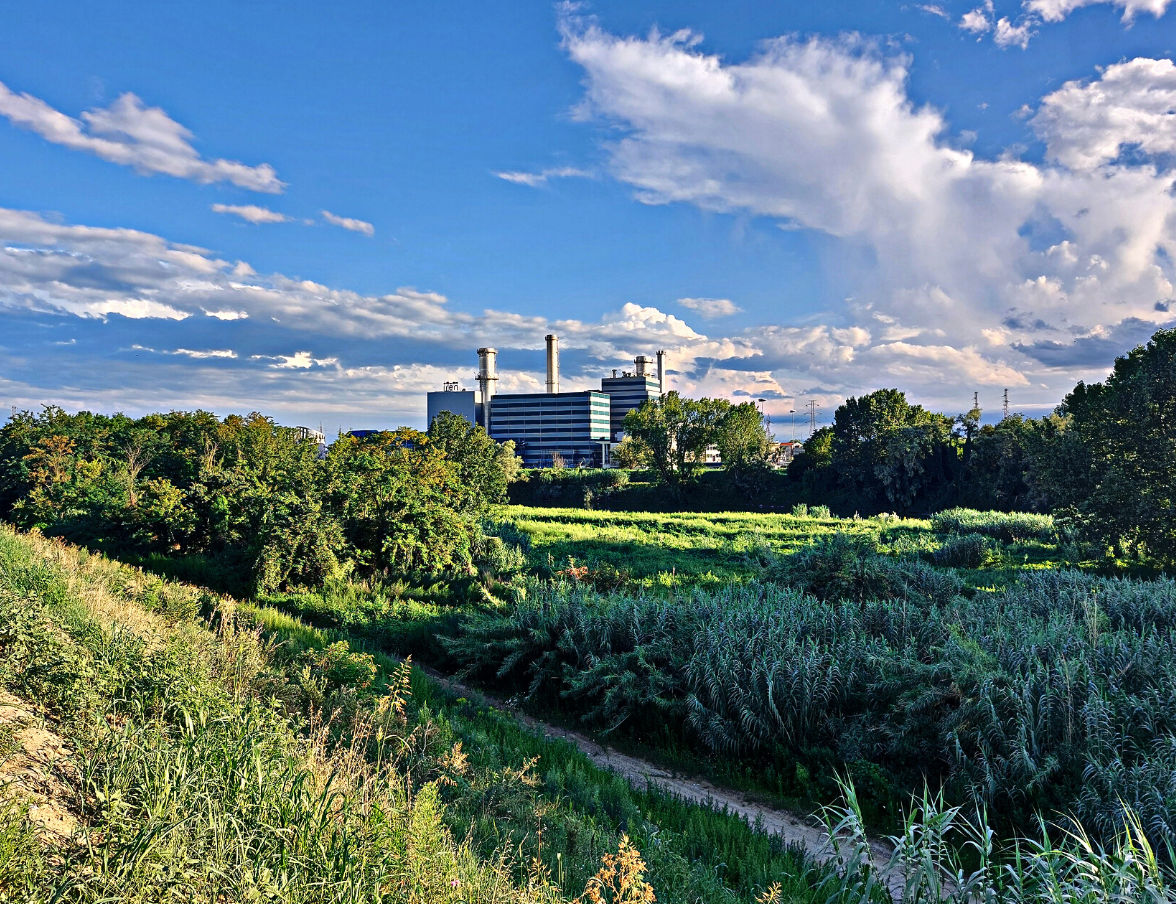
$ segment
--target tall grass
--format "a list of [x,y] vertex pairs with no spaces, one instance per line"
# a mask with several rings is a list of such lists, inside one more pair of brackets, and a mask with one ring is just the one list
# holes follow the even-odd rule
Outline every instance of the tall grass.
[[604,596],[567,585],[534,595],[511,613],[473,617],[449,647],[473,674],[535,699],[540,705],[569,710],[599,728],[647,736],[654,726],[675,725],[690,744],[750,762],[820,766],[862,762],[878,764],[908,788],[943,781],[955,799],[983,799],[1004,827],[1027,825],[1037,812],[1076,811],[1102,839],[1122,823],[1125,804],[1136,810],[1155,844],[1176,840],[1176,582],[1103,579],[1070,572],[1029,573],[1005,591],[969,597],[910,589],[902,599],[816,599],[790,587],[752,583],[714,591],[697,588],[672,600],[622,594]]

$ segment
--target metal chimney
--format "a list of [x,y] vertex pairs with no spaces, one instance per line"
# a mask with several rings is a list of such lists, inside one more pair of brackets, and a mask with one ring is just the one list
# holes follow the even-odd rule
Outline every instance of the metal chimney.
[[479,370],[477,376],[483,408],[483,426],[489,434],[491,427],[491,401],[496,391],[496,386],[498,379],[496,365],[497,349],[484,347],[477,350],[479,358]]
[[636,376],[641,377],[647,376],[648,370],[648,366],[652,363],[652,359],[643,355],[635,358]]
[[657,372],[659,388],[659,394],[664,395],[666,390],[665,377],[665,364],[667,352],[664,350],[658,350],[656,354],[657,362]]
[[559,362],[558,337],[552,333],[545,337],[547,352],[547,376],[546,385],[548,394],[557,394],[559,390]]

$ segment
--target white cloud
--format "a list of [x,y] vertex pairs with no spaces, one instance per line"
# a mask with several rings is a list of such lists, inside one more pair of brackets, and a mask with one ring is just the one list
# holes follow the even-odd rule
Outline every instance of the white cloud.
[[267,360],[273,362],[270,366],[279,369],[291,369],[304,370],[316,367],[338,367],[339,361],[336,357],[315,358],[310,351],[300,350],[291,355],[251,355],[252,360]]
[[538,172],[518,171],[495,171],[492,175],[509,182],[534,187],[545,185],[552,179],[563,178],[592,178],[593,174],[589,171],[574,167],[567,166],[544,169]]
[[917,4],[916,8],[928,14],[944,19],[951,19],[950,15],[941,5],[935,4],[928,4]]
[[247,319],[249,315],[244,311],[222,310],[204,310],[205,315],[223,321],[231,321],[243,319]]
[[1002,48],[1006,48],[1014,46],[1022,49],[1026,49],[1030,40],[1034,35],[1032,19],[1025,19],[1014,25],[1008,18],[1002,17],[996,23],[994,38],[995,43]]
[[226,182],[257,192],[280,193],[285,187],[270,164],[252,166],[225,159],[205,160],[191,145],[192,133],[157,107],[146,107],[136,95],[125,92],[109,106],[83,112],[80,120],[60,112],[42,100],[27,93],[17,94],[0,82],[0,113],[15,125],[32,131],[48,141],[73,149],[91,153],[108,161],[132,167],[142,173],[159,173],[203,183]]
[[1170,59],[1137,59],[1108,66],[1096,80],[1071,81],[1044,98],[1031,123],[1040,138],[1045,141],[1050,158],[1073,170],[1089,170],[1115,160],[1124,148],[1131,147],[1150,155],[1175,154],[1176,149],[1176,66]]
[[679,305],[694,311],[704,318],[711,319],[733,315],[743,310],[729,299],[723,298],[703,298],[687,297],[677,299]]
[[210,206],[213,212],[236,216],[248,222],[256,224],[288,222],[291,218],[274,210],[256,205],[229,205],[221,203],[216,203]]
[[1163,15],[1173,0],[1025,0],[1024,7],[1027,11],[1040,15],[1046,22],[1060,22],[1076,9],[1099,4],[1111,4],[1123,10],[1123,21],[1130,22],[1140,13],[1149,13],[1158,18]]
[[976,34],[982,34],[991,30],[994,26],[994,6],[992,0],[986,0],[983,4],[964,14],[960,19],[959,27],[964,30]]
[[369,236],[374,235],[374,227],[372,223],[353,218],[339,216],[327,210],[322,210],[321,214],[325,221],[329,223],[343,228],[347,230],[357,232]]
[[130,348],[137,351],[144,351],[156,354],[186,357],[198,360],[207,359],[234,359],[238,357],[236,352],[230,349],[193,350],[184,348],[178,348],[171,350],[162,350],[136,344]]
[[[1031,387],[1043,403],[1055,402],[1073,383],[1074,370],[1061,371],[1039,351],[1044,340],[1078,349],[1077,338],[1136,322],[1158,326],[1171,318],[1155,308],[1156,300],[1172,297],[1176,254],[1176,198],[1156,155],[1168,152],[1170,131],[1153,125],[1146,140],[1137,137],[1170,101],[1157,88],[1170,64],[1133,60],[1122,73],[1149,73],[1132,91],[1115,89],[1115,139],[1090,126],[1105,114],[1086,92],[1079,103],[1061,102],[1083,84],[1049,96],[1032,122],[1048,143],[1055,165],[1024,162],[1012,151],[990,160],[963,149],[938,110],[913,104],[907,92],[907,60],[860,38],[777,38],[746,62],[728,62],[702,52],[696,35],[617,37],[584,20],[564,20],[564,47],[586,74],[581,116],[606,121],[618,136],[605,145],[611,172],[647,204],[688,203],[704,209],[766,216],[792,228],[816,229],[871,251],[841,315],[847,326],[870,331],[872,345],[841,342],[825,328],[757,328],[742,335],[781,383],[845,388],[877,385],[891,375],[909,377],[912,392],[940,398],[954,380]],[[1108,161],[1126,140],[1133,135],[1138,158]],[[1096,172],[1069,161],[1102,160]],[[1103,77],[1118,86],[1120,71],[1114,66]]]

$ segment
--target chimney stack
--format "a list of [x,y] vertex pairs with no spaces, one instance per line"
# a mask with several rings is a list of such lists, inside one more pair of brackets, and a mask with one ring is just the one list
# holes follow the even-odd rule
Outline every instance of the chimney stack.
[[545,337],[547,350],[547,373],[546,385],[548,394],[557,394],[559,390],[559,362],[558,337],[552,333]]
[[666,391],[665,376],[665,364],[667,352],[664,350],[659,350],[656,352],[657,362],[657,372],[659,388],[659,395],[664,395]]
[[652,362],[652,360],[646,356],[642,355],[635,358],[636,376],[643,377],[648,375],[648,367]]
[[497,349],[484,347],[477,350],[479,358],[479,368],[477,379],[480,390],[483,409],[483,426],[489,434],[491,426],[491,401],[496,391],[496,386],[498,379],[496,367]]

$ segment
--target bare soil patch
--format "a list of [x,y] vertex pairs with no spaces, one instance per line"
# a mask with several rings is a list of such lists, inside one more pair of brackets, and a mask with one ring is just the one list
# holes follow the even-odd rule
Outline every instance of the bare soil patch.
[[44,725],[44,721],[30,704],[0,689],[0,734],[5,740],[0,754],[0,794],[17,797],[29,802],[29,817],[47,841],[65,843],[77,830],[77,819],[68,804],[71,792],[62,775],[72,767],[70,759],[72,752],[59,736]]

